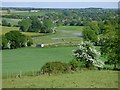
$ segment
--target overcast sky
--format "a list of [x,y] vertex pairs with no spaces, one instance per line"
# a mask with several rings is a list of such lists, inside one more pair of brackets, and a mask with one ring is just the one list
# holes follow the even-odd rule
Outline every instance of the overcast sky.
[[[103,0],[105,1],[99,0],[55,0],[57,1],[53,0],[49,0],[49,3],[48,0],[25,0],[27,1],[23,0],[3,0],[2,3],[2,7],[26,7],[41,8],[87,8],[91,7],[100,8],[118,8],[118,0]],[[43,1],[45,2],[42,2]]]

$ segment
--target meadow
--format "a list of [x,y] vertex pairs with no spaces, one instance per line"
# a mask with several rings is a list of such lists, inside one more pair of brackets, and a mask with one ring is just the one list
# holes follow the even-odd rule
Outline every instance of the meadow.
[[31,47],[27,48],[22,48],[11,50],[3,50],[2,55],[2,65],[3,75],[5,74],[9,74],[23,72],[36,71],[40,70],[43,65],[47,62],[55,61],[68,62],[73,59],[72,52],[72,50],[76,49],[76,47],[56,47],[50,48],[52,47],[44,48],[40,48]]
[[[33,42],[35,47],[36,45],[37,44],[42,44],[40,43],[49,44],[53,44],[58,43],[62,44],[69,43],[79,44],[82,39],[80,36],[82,33],[82,31],[84,27],[80,26],[59,26],[59,28],[58,26],[56,30],[58,31],[54,34],[53,33],[51,34],[38,33],[32,32],[20,32],[27,36],[32,36]],[[0,36],[5,34],[6,33],[10,31],[17,30],[15,31],[19,31],[19,28],[17,27],[12,27],[0,26],[2,32],[0,32]]]
[[33,37],[34,44],[42,43],[46,44],[50,43],[48,44],[55,43],[76,43],[77,44],[81,42],[82,38],[80,36],[82,33],[82,31],[84,27],[80,26],[60,26],[58,27],[57,27],[56,31],[58,31],[54,34],[49,34],[38,37]]
[[102,71],[90,70],[83,70],[85,71],[80,71],[72,73],[71,73],[56,75],[47,76],[49,75],[31,76],[33,77],[24,76],[20,78],[15,78],[15,77],[13,78],[3,79],[3,88],[118,88],[118,72],[116,71],[104,71],[100,70]]
[[[82,33],[84,26],[60,26],[56,28],[57,33],[42,33],[24,32],[20,32],[27,36],[31,36],[33,40],[33,45],[30,47],[21,48],[13,49],[6,49],[2,51],[2,78],[3,78],[2,82],[3,88],[45,88],[43,87],[50,88],[118,88],[118,71],[108,70],[90,70],[83,68],[81,70],[77,71],[72,71],[68,73],[64,74],[59,74],[53,75],[53,74],[49,76],[47,75],[40,75],[38,76],[34,75],[38,70],[39,72],[41,68],[46,62],[60,61],[66,63],[68,63],[75,58],[72,55],[72,51],[77,49],[78,45],[82,40],[83,42]],[[40,16],[44,15],[48,13],[55,13],[53,12],[46,12],[42,11],[37,12],[21,11],[12,10],[11,9],[10,14],[8,14],[7,11],[2,11],[2,15],[8,15],[12,14],[14,15],[18,15],[27,17],[32,16]],[[6,33],[14,30],[19,31],[19,27],[12,27],[0,26],[1,30],[0,31],[0,37]],[[17,24],[21,19],[2,18],[13,24],[12,25],[17,25]],[[54,46],[41,48],[42,47],[36,47],[36,45],[41,44],[43,44],[41,43],[51,45],[55,44]],[[108,59],[104,57],[106,56],[102,56],[98,59],[100,59],[104,61]],[[21,78],[16,78],[17,74],[21,74]],[[96,47],[97,50],[100,50],[100,46]],[[108,65],[108,67],[112,67],[114,66]],[[71,45],[71,44],[75,44],[76,45]],[[0,41],[1,43],[1,38]]]
[[[5,35],[5,33],[12,31],[19,31],[19,27],[10,27],[4,26],[0,26],[1,29],[0,30],[1,30],[0,35],[1,37],[1,35]],[[27,36],[40,36],[44,34],[39,33],[29,32],[20,32]]]
[[[18,25],[18,21],[22,20],[21,19],[17,19],[7,18],[3,18],[1,19],[5,20],[13,26],[14,25]],[[0,24],[1,24],[1,23],[0,22]]]

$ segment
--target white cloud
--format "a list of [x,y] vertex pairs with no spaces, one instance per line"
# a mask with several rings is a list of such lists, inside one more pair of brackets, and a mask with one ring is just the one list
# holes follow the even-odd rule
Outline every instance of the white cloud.
[[3,2],[119,2],[119,0],[25,0],[27,1],[23,0],[0,0]]

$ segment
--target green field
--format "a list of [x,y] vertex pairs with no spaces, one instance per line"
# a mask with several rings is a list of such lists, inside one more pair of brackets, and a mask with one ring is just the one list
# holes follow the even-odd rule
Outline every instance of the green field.
[[[0,36],[5,34],[6,33],[10,31],[15,31],[13,30],[19,31],[19,28],[17,27],[10,27],[4,26],[0,26],[1,29],[0,30],[1,30],[0,35]],[[22,32],[24,35],[29,36],[39,36],[44,35],[40,33],[28,32]]]
[[[49,44],[54,43],[64,43],[62,44],[66,43],[70,43],[68,42],[76,44],[81,43],[79,42],[83,39],[78,35],[81,34],[84,27],[80,26],[59,26],[59,28],[58,26],[56,30],[58,31],[54,34],[46,34],[40,33],[26,32],[21,32],[24,34],[28,36],[34,36],[33,39],[33,41],[35,45],[39,43]],[[0,35],[3,35],[8,32],[13,30],[17,30],[18,32],[19,28],[17,27],[12,27],[0,26],[1,29],[2,27],[2,32],[0,32]]]
[[101,71],[89,70],[91,71],[87,70],[83,70],[85,71],[81,71],[72,73],[56,75],[47,76],[49,75],[31,76],[33,77],[24,76],[20,78],[13,78],[3,79],[3,88],[118,88],[118,72],[116,71]]
[[68,62],[73,59],[72,52],[72,50],[76,49],[76,47],[62,47],[46,48],[34,48],[30,47],[32,48],[23,48],[11,50],[3,50],[2,54],[2,58],[3,74],[12,73],[19,73],[20,71],[24,72],[29,71],[40,70],[40,69],[46,62],[55,61]]
[[47,11],[36,11],[38,12],[34,11],[30,12],[32,11],[29,12],[28,10],[23,11],[13,10],[10,11],[10,14],[6,14],[8,13],[7,12],[6,10],[1,10],[2,14],[3,15],[9,15],[11,14],[14,15],[27,16],[40,16],[44,15],[48,13],[56,13],[52,11],[53,12],[49,11],[45,12]]
[[0,32],[0,35],[4,35],[6,33],[10,31],[15,31],[13,30],[18,31],[20,29],[17,27],[10,27],[4,26],[0,26],[1,29],[0,30],[3,32]]
[[3,18],[1,19],[5,20],[13,26],[14,25],[18,25],[18,21],[22,20],[21,19],[17,19],[7,18]]
[[34,37],[33,40],[35,44],[40,43],[46,43],[44,44],[53,43],[64,43],[68,42],[77,43],[77,44],[81,42],[80,41],[83,39],[78,35],[81,34],[84,27],[80,26],[75,27],[77,26],[59,26],[59,28],[58,26],[56,30],[58,31],[54,34],[51,34],[47,35],[40,37],[42,36],[38,37]]

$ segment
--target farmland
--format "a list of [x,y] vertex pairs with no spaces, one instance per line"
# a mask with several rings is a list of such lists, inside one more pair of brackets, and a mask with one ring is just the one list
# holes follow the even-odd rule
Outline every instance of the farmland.
[[22,20],[21,19],[17,19],[7,18],[2,18],[3,20],[7,20],[8,23],[11,23],[12,27],[14,25],[18,25],[18,21]]
[[[45,48],[39,48],[31,47],[29,48],[24,48],[12,50],[4,50],[3,53],[3,73],[5,73],[5,74],[9,72],[16,73],[16,72],[19,73],[20,71],[24,72],[26,71],[39,70],[43,64],[44,64],[49,61],[57,61],[68,62],[73,59],[72,52],[72,50],[76,49],[76,47],[57,47],[49,48],[51,47]],[[70,41],[75,43],[75,42],[79,44],[82,39],[78,36],[75,34],[78,33],[78,34],[82,32],[83,27],[67,26],[61,26],[57,28],[57,32],[56,34],[52,34],[44,35],[38,33],[22,32],[24,34],[30,36],[34,36],[33,39],[34,45],[40,43],[45,43],[47,44],[59,42],[59,43],[63,43],[70,42]],[[4,26],[2,30],[3,31],[2,34],[4,34],[9,31],[14,30],[18,30],[18,28],[16,27],[6,27]],[[52,38],[60,38],[57,40]],[[15,62],[16,62],[16,64],[12,63]],[[15,68],[18,67],[19,65],[19,68]],[[64,41],[62,40],[63,38],[64,40]],[[40,36],[41,35],[43,36]]]
[[[55,34],[45,34],[41,33],[27,32],[21,32],[25,35],[34,37],[33,38],[34,45],[35,44],[42,43],[46,44],[51,43],[58,43],[56,42],[61,43],[71,42],[78,43],[83,39],[81,38],[80,37],[81,32],[82,34],[83,27],[81,26],[76,26],[78,27],[74,26],[59,26],[57,29],[57,33]],[[19,28],[17,27],[9,27],[3,26],[1,27],[2,33],[1,31],[0,35],[4,35],[6,33],[10,31],[17,30],[18,32]]]
[[40,70],[40,69],[46,62],[55,61],[68,62],[73,59],[72,52],[72,50],[76,49],[76,47],[56,47],[54,48],[24,48],[12,50],[5,50],[1,53],[3,53],[2,57],[3,55],[2,59],[3,57],[3,74],[12,73],[19,73],[21,70],[22,72],[29,71],[33,71]]
[[[3,88],[38,88],[36,87],[43,88],[43,87],[50,88],[118,88],[118,74],[120,69],[119,64],[119,53],[116,54],[119,50],[116,39],[118,39],[116,32],[118,29],[117,24],[117,20],[118,16],[116,13],[116,9],[89,8],[81,9],[58,9],[50,8],[52,9],[46,8],[47,9],[41,8],[4,8],[0,12],[2,12],[1,16],[3,20],[0,27],[1,28],[0,32],[0,48],[2,52],[2,77],[3,81],[2,82]],[[19,30],[21,32],[15,32]],[[3,41],[1,41],[3,35]]]
[[21,78],[20,79],[14,78],[3,79],[3,88],[22,88],[20,87],[25,88],[44,88],[42,87],[49,88],[118,88],[118,72],[116,71],[99,71],[91,70],[87,70],[85,71],[81,71],[72,73],[56,75],[52,75],[50,76],[46,75],[34,76],[30,77],[24,76]]

